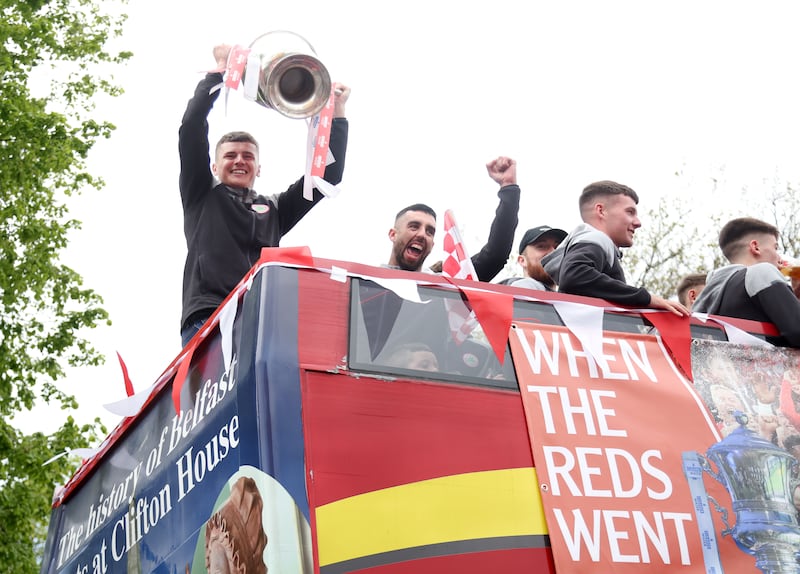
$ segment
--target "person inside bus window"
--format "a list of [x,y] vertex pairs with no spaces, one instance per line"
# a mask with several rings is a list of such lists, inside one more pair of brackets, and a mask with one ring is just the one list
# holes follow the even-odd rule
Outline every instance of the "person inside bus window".
[[668,300],[650,293],[643,287],[635,287],[627,284],[621,263],[622,253],[620,249],[632,246],[635,231],[641,226],[637,209],[639,198],[635,191],[629,187],[612,181],[600,181],[588,185],[582,192],[579,199],[580,215],[584,222],[573,230],[555,251],[543,258],[542,262],[546,272],[553,278],[562,293],[601,298],[616,304],[666,310],[680,316],[688,316],[689,312],[681,303]]
[[[498,194],[500,200],[490,229],[488,241],[480,251],[471,258],[478,280],[483,281],[490,281],[504,268],[513,245],[514,234],[518,223],[518,216],[520,193],[516,175],[516,161],[507,157],[499,157],[486,164],[488,174],[500,187]],[[392,243],[392,249],[387,267],[408,271],[421,271],[425,260],[433,248],[436,229],[436,212],[425,204],[417,203],[404,208],[397,213],[393,227],[389,231],[388,237]]]
[[392,367],[431,372],[439,372],[439,367],[438,360],[434,352],[427,345],[420,343],[407,343],[398,346],[390,352],[385,364]]

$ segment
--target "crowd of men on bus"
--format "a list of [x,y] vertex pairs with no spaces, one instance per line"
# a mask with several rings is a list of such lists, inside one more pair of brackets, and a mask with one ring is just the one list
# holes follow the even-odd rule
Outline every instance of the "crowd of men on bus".
[[[642,225],[637,212],[639,197],[631,187],[612,181],[598,181],[585,186],[578,200],[581,223],[569,232],[543,225],[527,229],[520,243],[518,261],[525,276],[503,281],[516,287],[593,297],[629,307],[658,309],[686,317],[693,311],[773,323],[790,346],[800,346],[800,302],[780,269],[782,262],[778,252],[778,228],[748,216],[727,222],[719,234],[719,246],[730,264],[710,272],[687,275],[677,287],[678,300],[668,299],[627,283],[621,262],[623,249],[633,246],[634,234]],[[185,346],[256,261],[263,247],[276,247],[282,237],[325,196],[316,188],[310,201],[304,198],[302,176],[283,193],[262,196],[254,191],[255,178],[260,174],[258,142],[247,132],[231,132],[221,137],[210,159],[207,117],[218,97],[231,47],[219,44],[212,50],[218,70],[208,73],[199,83],[183,117],[179,131],[180,187],[188,252],[184,269],[181,337]],[[471,259],[479,281],[492,281],[507,263],[517,226],[520,195],[514,159],[500,156],[486,164],[488,174],[499,187],[499,201],[486,245]],[[408,271],[432,271],[423,264],[433,248],[436,229],[436,212],[422,202],[400,209],[388,234],[392,246],[387,266]],[[324,179],[334,185],[343,179],[348,130],[345,108],[351,90],[343,84],[334,83],[334,110],[329,143],[334,160],[325,170]]]

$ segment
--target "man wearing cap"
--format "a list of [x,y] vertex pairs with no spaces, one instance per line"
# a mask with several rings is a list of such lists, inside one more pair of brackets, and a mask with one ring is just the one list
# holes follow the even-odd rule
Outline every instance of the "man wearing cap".
[[500,282],[503,284],[543,291],[555,291],[557,287],[554,281],[545,271],[541,263],[541,258],[554,251],[567,235],[566,231],[544,225],[529,229],[524,234],[519,246],[519,255],[517,260],[524,272],[524,277],[513,277]]

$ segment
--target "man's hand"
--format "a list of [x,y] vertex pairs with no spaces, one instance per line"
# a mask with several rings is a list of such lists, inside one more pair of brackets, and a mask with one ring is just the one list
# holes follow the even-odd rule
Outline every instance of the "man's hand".
[[215,60],[217,65],[217,69],[223,71],[226,69],[229,56],[232,46],[227,44],[221,44],[213,47],[213,56]]
[[502,187],[517,183],[516,176],[516,162],[512,159],[507,157],[501,156],[487,163],[486,166],[489,176]]
[[651,295],[651,300],[648,308],[661,309],[669,311],[679,316],[689,316],[690,314],[689,310],[680,303],[678,302],[668,300],[655,295]]
[[334,91],[334,111],[333,118],[342,118],[346,117],[345,112],[345,105],[349,97],[351,92],[350,88],[343,84],[334,81],[333,87]]

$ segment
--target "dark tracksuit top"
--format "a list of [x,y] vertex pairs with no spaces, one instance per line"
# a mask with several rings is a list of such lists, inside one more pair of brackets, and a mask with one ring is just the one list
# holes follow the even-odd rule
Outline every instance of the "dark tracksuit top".
[[488,282],[492,280],[506,265],[513,243],[514,235],[518,222],[518,214],[520,198],[520,189],[518,185],[513,184],[502,187],[498,192],[499,203],[496,209],[495,216],[491,226],[487,242],[478,253],[471,257],[472,262],[476,272],[478,280]]
[[645,288],[628,285],[621,264],[621,252],[606,234],[587,224],[581,224],[569,234],[557,249],[543,258],[542,263],[545,270],[556,282],[559,292],[563,293],[600,298],[613,303],[634,307],[647,307],[651,301],[651,294]]
[[734,264],[712,271],[707,278],[707,284],[692,307],[692,311],[770,323],[774,323],[784,341],[794,347],[800,347],[800,303],[785,278],[775,266],[769,263],[759,263],[749,266]]
[[[184,214],[184,229],[188,250],[184,271],[181,328],[204,315],[210,316],[259,258],[262,247],[276,247],[283,236],[315,205],[324,197],[318,190],[314,189],[312,202],[303,198],[303,177],[296,181],[285,192],[268,196],[258,195],[251,190],[235,190],[220,183],[214,178],[210,166],[207,117],[220,91],[208,92],[222,81],[222,73],[209,73],[201,80],[187,106],[179,131],[180,178],[179,184]],[[334,185],[342,180],[348,136],[348,121],[343,118],[334,118],[331,130],[330,149],[336,161],[325,169],[324,179]]]

